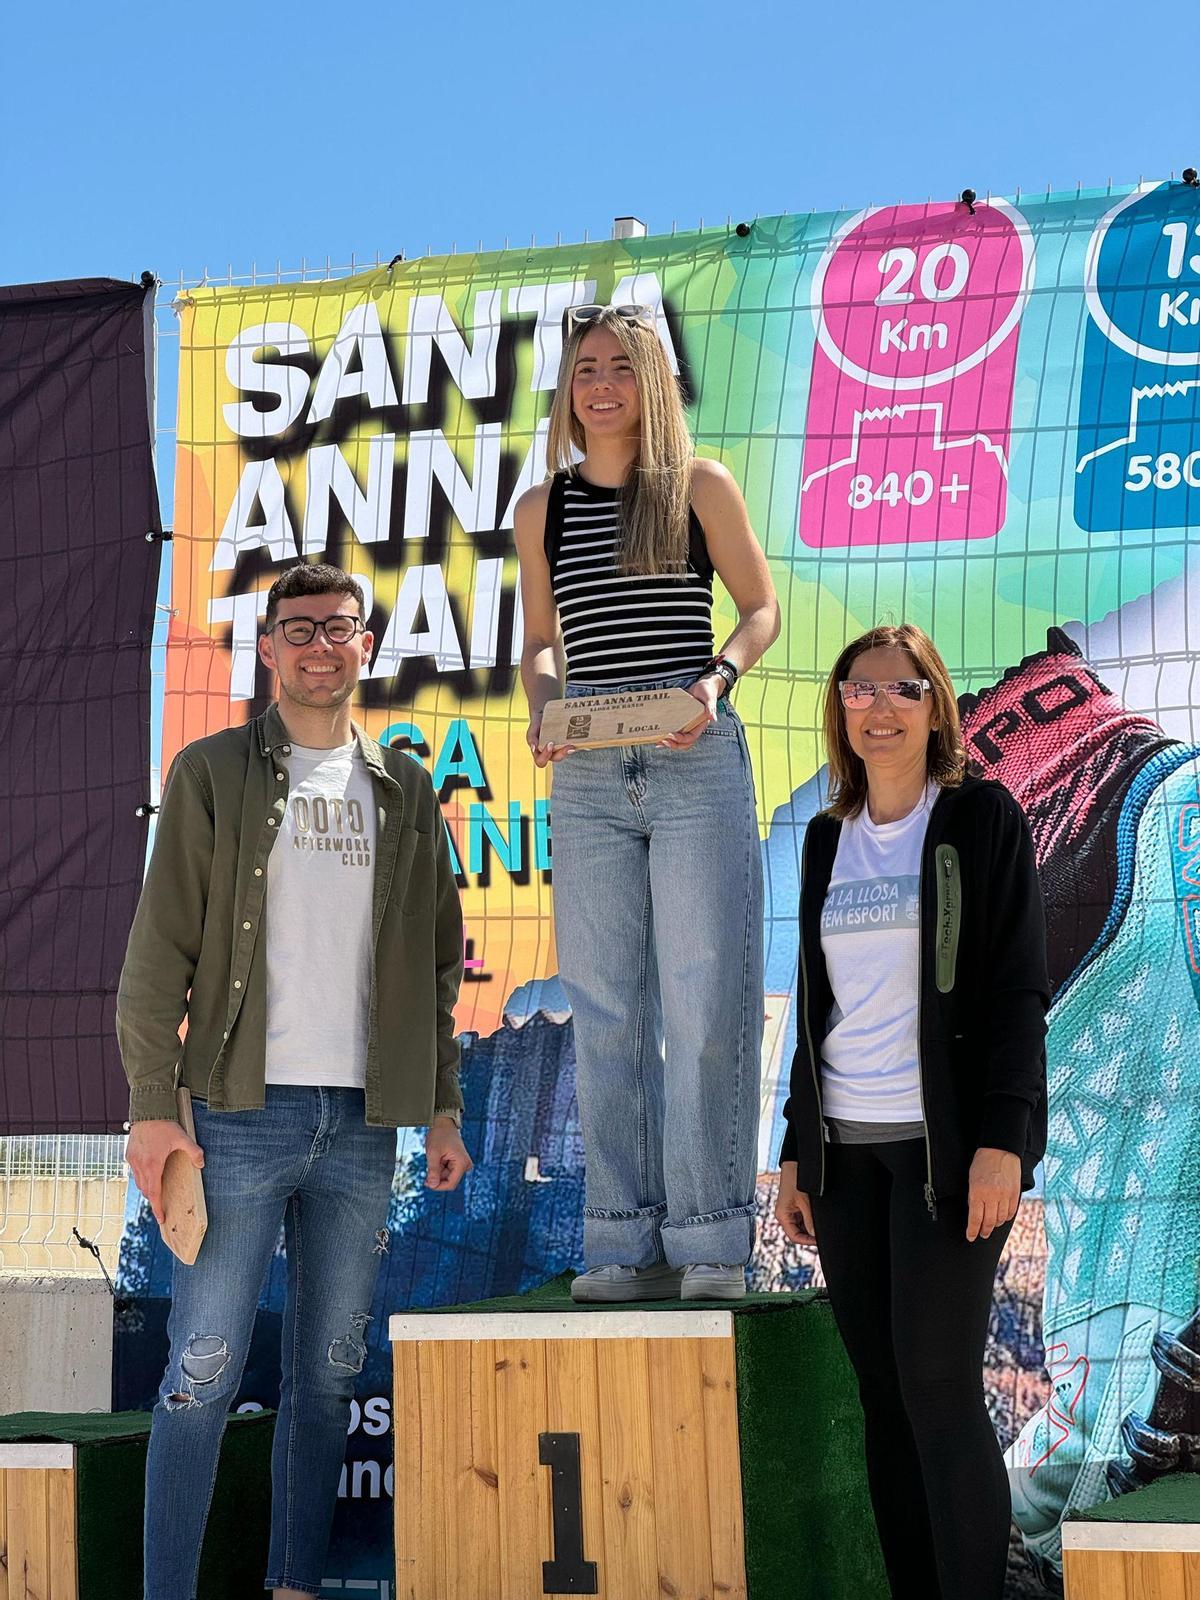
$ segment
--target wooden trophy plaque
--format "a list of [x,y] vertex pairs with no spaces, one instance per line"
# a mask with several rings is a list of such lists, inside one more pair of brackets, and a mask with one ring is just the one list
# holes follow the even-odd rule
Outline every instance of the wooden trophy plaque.
[[[195,1263],[207,1226],[207,1213],[201,1169],[196,1168],[182,1150],[174,1150],[168,1157],[163,1169],[161,1195],[164,1217],[160,1230],[164,1242],[176,1257],[187,1266]],[[181,1087],[176,1091],[178,1118],[185,1133],[195,1141],[195,1131],[189,1090]]]
[[704,710],[696,698],[681,687],[550,700],[544,708],[540,736],[542,745],[571,746],[582,750],[656,743],[668,735],[687,731],[704,717]]

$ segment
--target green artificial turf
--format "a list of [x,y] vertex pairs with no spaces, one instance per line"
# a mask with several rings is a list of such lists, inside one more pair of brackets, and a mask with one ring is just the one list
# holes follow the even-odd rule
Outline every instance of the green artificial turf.
[[[146,1454],[151,1418],[147,1412],[75,1414],[23,1413],[0,1418],[0,1443],[69,1443],[76,1446],[77,1547],[79,1554],[79,1600],[131,1600],[143,1591],[142,1527]],[[270,1510],[270,1461],[274,1412],[231,1415],[225,1432],[200,1571],[198,1600],[260,1600],[267,1562]]]
[[1165,1476],[1152,1484],[1092,1507],[1069,1512],[1067,1520],[1075,1521],[1117,1523],[1200,1523],[1200,1474],[1180,1472]]
[[150,1412],[83,1413],[23,1412],[0,1417],[0,1443],[59,1443],[84,1444],[149,1436],[151,1417]]
[[776,1315],[734,1317],[748,1591],[751,1600],[885,1600],[889,1593],[868,1495],[863,1448],[863,1424],[856,1383],[824,1295],[777,1297],[792,1301]]
[[732,1312],[735,1343],[747,1577],[749,1600],[886,1600],[888,1590],[866,1485],[862,1418],[855,1379],[834,1324],[827,1298],[817,1291],[751,1294],[738,1301],[651,1301],[579,1306],[570,1300],[570,1272],[521,1294],[464,1305],[430,1308],[430,1314],[496,1314],[520,1312],[572,1312],[585,1316],[599,1311],[634,1310],[671,1316],[681,1310],[716,1309]]
[[752,1293],[737,1301],[719,1300],[694,1300],[682,1302],[676,1297],[655,1301],[619,1302],[599,1304],[579,1304],[570,1299],[570,1285],[576,1274],[565,1272],[519,1294],[470,1303],[424,1308],[407,1313],[411,1315],[524,1313],[531,1312],[574,1312],[582,1315],[611,1311],[661,1312],[668,1315],[682,1310],[711,1309],[731,1311],[736,1315],[763,1310],[777,1311],[785,1304],[801,1304],[820,1297],[817,1291],[809,1290],[795,1294],[781,1293]]

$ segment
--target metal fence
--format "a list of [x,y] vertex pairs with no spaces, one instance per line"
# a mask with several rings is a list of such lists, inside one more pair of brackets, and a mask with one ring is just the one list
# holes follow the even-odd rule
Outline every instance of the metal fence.
[[0,1139],[0,1274],[97,1274],[97,1257],[111,1277],[115,1273],[126,1204],[126,1177],[123,1136],[60,1134]]
[[[97,1260],[80,1246],[76,1233],[96,1244],[107,1270],[113,1272],[126,1208],[127,1173],[123,1161],[124,1136],[64,1135],[32,1138],[0,1138],[0,1272],[95,1272]],[[340,263],[302,259],[295,268],[250,266],[248,271],[206,269],[192,277],[181,270],[173,277],[160,277],[156,298],[156,469],[164,522],[169,529],[173,521],[176,425],[180,351],[176,299],[193,288],[329,281],[380,268],[394,258],[377,252]],[[158,798],[161,772],[161,711],[171,590],[171,544],[164,542],[157,602],[157,624],[152,655],[151,798]],[[1092,663],[1125,687],[1140,673],[1163,671],[1163,661],[1116,656]],[[698,231],[728,232],[735,226],[733,217],[708,229],[701,217]],[[629,232],[628,219],[615,219],[613,237]],[[137,282],[145,268],[141,265],[128,276]]]
[[[59,1134],[29,1137],[0,1137],[0,1275],[94,1275],[102,1269],[114,1277],[129,1198],[123,1136]],[[164,526],[173,524],[176,425],[180,350],[176,300],[191,289],[215,285],[246,286],[335,280],[385,266],[392,257],[376,252],[373,257],[352,254],[347,262],[301,260],[299,267],[262,269],[254,262],[246,272],[204,270],[192,277],[181,270],[171,279],[156,274],[155,462]],[[163,543],[151,672],[152,693],[150,796],[157,801],[161,785],[161,712],[167,628],[171,607],[171,544]],[[142,275],[144,264],[126,275],[136,283]]]

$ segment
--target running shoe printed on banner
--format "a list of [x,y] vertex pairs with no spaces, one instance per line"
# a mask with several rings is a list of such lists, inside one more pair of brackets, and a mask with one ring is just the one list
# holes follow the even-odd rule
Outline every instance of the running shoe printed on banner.
[[1196,1238],[1200,1229],[1200,748],[1168,739],[1151,719],[1126,711],[1064,634],[1052,629],[1047,650],[1025,660],[992,689],[960,701],[968,751],[987,773],[1009,786],[1029,815],[1045,893],[1054,990],[1048,1035],[1049,1135],[1043,1170],[1048,1253],[1043,1328],[1052,1394],[1009,1450],[1015,1517],[1042,1568],[1060,1569],[1062,1515],[1135,1485],[1140,1462],[1187,1456],[1189,1412],[1160,1398],[1165,1373],[1200,1365],[1177,1357],[1198,1309]]

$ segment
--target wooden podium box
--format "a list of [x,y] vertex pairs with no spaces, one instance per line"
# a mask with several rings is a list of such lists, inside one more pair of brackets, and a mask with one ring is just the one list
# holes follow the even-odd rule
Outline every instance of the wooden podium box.
[[887,1594],[867,1496],[857,1392],[823,1295],[758,1295],[733,1304],[662,1302],[610,1308],[573,1306],[563,1279],[527,1296],[393,1318],[397,1600],[542,1600],[546,1595],[594,1595],[604,1600],[881,1600]]
[[1063,1525],[1063,1557],[1066,1600],[1200,1600],[1200,1474],[1177,1473],[1094,1508],[1073,1514]]
[[[150,1422],[149,1413],[79,1414],[25,1413],[0,1417],[0,1600],[136,1600],[142,1593],[142,1527],[146,1454]],[[202,1560],[198,1593],[202,1600],[259,1600],[266,1566],[269,1529],[270,1459],[274,1412],[231,1416],[226,1430]]]

